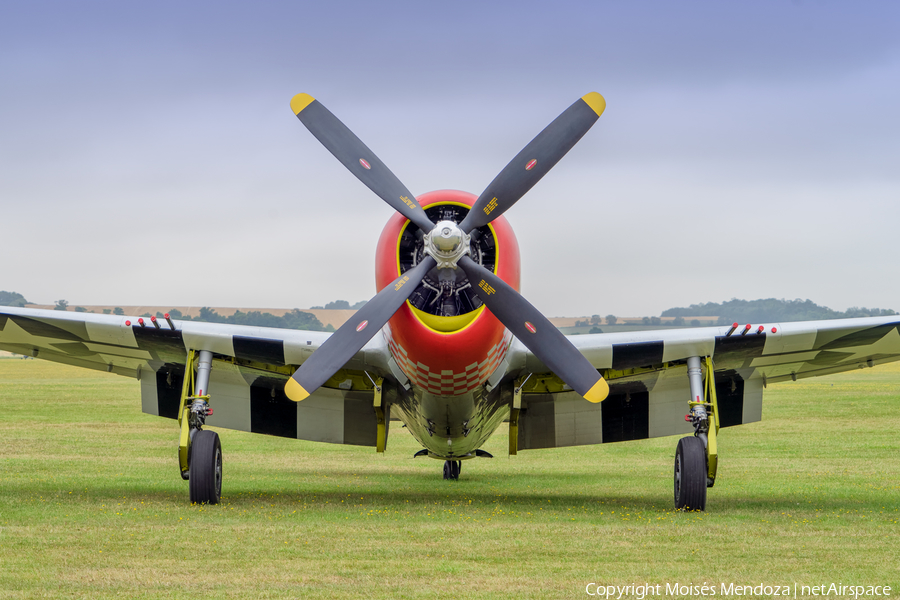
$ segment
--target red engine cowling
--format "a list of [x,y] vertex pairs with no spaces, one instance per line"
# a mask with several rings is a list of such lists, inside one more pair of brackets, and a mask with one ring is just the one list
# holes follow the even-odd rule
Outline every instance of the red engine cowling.
[[[449,316],[434,313],[434,302],[429,303],[426,298],[431,293],[427,278],[393,316],[385,329],[391,353],[401,369],[414,384],[433,394],[444,396],[463,394],[482,384],[503,360],[512,337],[502,324],[486,308],[475,295],[469,292],[457,296],[457,314]],[[494,273],[518,291],[520,280],[520,256],[516,238],[506,219],[500,216],[473,235],[473,257],[489,268],[492,260]],[[414,262],[416,228],[400,214],[395,214],[387,223],[379,240],[376,253],[376,286],[379,291],[392,282]],[[477,199],[474,195],[461,191],[443,190],[423,194],[416,199],[426,212],[449,211],[464,216]]]

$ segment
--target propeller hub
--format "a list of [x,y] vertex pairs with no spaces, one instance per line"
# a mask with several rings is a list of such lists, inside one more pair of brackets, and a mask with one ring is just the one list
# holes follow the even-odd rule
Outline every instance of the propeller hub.
[[425,253],[433,257],[437,262],[437,269],[449,268],[456,269],[458,260],[464,255],[470,253],[470,236],[461,230],[457,223],[450,221],[441,221],[424,237]]

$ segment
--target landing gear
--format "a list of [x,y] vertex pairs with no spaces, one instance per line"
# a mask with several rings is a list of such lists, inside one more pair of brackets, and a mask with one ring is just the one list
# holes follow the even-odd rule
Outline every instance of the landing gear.
[[[202,429],[207,418],[213,414],[213,410],[209,405],[209,393],[204,395],[203,391],[208,391],[212,359],[211,352],[190,350],[188,354],[181,397],[181,411],[179,415],[181,430],[179,445],[179,463],[182,478],[189,481],[190,502],[201,504],[217,504],[221,498],[222,475],[222,455],[221,444],[217,433]],[[195,366],[197,371],[195,380],[194,371]]]
[[[489,452],[477,448],[475,451],[459,456],[460,460],[444,460],[443,469],[443,480],[458,480],[461,472],[462,460],[466,460],[474,458],[494,458]],[[427,448],[423,448],[415,453],[413,458],[424,457],[429,457],[437,459],[442,459],[445,457],[430,452]]]
[[218,504],[221,494],[222,472],[222,452],[218,434],[208,430],[199,430],[194,434],[191,446],[190,471],[189,483],[190,491],[190,502],[200,504]]
[[707,475],[708,471],[705,446],[699,437],[684,437],[679,441],[676,452],[674,468],[674,498],[675,508],[682,510],[701,511],[705,510],[707,494]]
[[443,478],[446,480],[458,480],[461,470],[461,461],[448,461],[450,460],[444,462],[443,473]]
[[717,434],[719,427],[718,414],[713,365],[710,357],[705,357],[706,371],[704,378],[699,357],[690,357],[687,362],[691,391],[690,412],[684,418],[693,425],[695,432],[693,437],[682,438],[677,445],[674,468],[674,498],[675,508],[680,510],[705,511],[708,487],[713,487],[715,481],[717,468]]

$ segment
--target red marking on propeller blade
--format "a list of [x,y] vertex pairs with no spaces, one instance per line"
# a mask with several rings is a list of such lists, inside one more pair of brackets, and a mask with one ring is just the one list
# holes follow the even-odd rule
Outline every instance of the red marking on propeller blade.
[[536,333],[536,329],[534,325],[532,323],[525,321],[525,326],[528,331],[533,334]]
[[365,169],[370,170],[371,168],[370,164],[365,160],[361,158],[360,157],[359,162]]
[[526,165],[525,169],[528,171],[532,170],[536,164],[537,163],[537,159],[531,159]]
[[356,328],[356,332],[360,332],[366,328],[368,324],[368,320],[363,320]]

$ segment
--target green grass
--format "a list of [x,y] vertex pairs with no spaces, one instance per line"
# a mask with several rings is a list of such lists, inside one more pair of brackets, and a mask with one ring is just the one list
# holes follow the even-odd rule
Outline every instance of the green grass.
[[671,465],[677,438],[506,455],[505,425],[485,448],[498,458],[465,461],[459,482],[442,481],[440,461],[410,458],[419,447],[403,428],[394,427],[384,457],[369,449],[318,444],[220,430],[226,461],[222,504],[214,507],[191,506],[177,467],[177,427],[173,421],[140,414],[139,386],[134,380],[32,360],[0,359],[0,598],[587,598],[585,584],[686,583],[891,585],[897,595],[900,583],[900,367],[889,366],[769,388],[762,423],[721,431],[719,479],[710,493],[707,513],[679,513],[672,510]]

